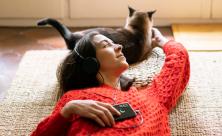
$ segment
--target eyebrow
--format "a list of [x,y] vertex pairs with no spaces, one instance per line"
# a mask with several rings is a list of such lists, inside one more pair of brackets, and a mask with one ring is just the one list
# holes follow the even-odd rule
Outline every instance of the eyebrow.
[[104,40],[102,40],[96,44],[98,46],[95,46],[101,48],[102,46],[102,42],[106,41]]
[[102,40],[98,43],[100,44],[105,41],[108,42],[110,42],[106,39]]

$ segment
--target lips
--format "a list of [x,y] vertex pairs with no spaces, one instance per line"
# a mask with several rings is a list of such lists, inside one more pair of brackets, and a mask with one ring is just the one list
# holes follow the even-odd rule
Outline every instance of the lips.
[[118,55],[117,54],[117,58],[124,56],[123,57],[125,56],[122,54]]

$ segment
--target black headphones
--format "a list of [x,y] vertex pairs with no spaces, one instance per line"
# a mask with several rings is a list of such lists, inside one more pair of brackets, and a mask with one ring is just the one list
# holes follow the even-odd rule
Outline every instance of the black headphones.
[[98,73],[100,66],[100,65],[97,59],[93,57],[88,57],[86,58],[81,55],[80,54],[76,49],[75,47],[74,50],[78,57],[77,60],[78,58],[77,62],[78,60],[81,64],[81,67],[83,70],[85,72],[89,75],[96,75]]

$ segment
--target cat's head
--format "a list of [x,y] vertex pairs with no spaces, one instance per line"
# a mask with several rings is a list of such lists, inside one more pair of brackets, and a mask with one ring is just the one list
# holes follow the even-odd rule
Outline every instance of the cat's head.
[[129,6],[128,5],[129,13],[129,17],[128,15],[125,27],[127,28],[129,27],[134,29],[139,27],[143,27],[148,29],[152,27],[153,25],[153,14],[157,11],[155,10],[144,12],[138,11]]

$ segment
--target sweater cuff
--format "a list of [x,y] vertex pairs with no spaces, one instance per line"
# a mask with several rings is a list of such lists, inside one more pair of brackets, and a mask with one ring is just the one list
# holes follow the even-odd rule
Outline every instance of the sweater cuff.
[[55,115],[54,113],[54,117],[52,119],[51,117],[50,124],[52,131],[57,132],[59,134],[64,132],[62,131],[64,131],[69,127],[71,123],[71,119],[67,119],[62,116],[58,111]]
[[72,118],[66,118],[62,116],[60,112],[58,112],[57,114],[56,112],[54,119],[61,123],[65,123],[73,121],[72,120]]
[[175,41],[174,40],[170,40],[164,44],[163,47],[163,51],[166,52],[169,46],[171,46],[175,44]]
[[168,41],[163,47],[163,50],[166,55],[177,54],[179,53],[179,55],[183,54],[184,55],[188,55],[186,48],[180,43],[173,40]]

